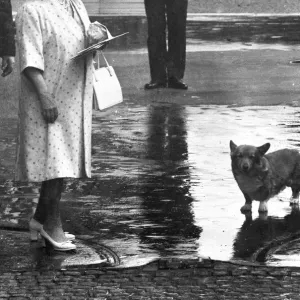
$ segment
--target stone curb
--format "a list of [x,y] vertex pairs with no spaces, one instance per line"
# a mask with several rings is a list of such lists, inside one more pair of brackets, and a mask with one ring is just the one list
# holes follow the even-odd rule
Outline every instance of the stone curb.
[[[268,252],[275,247],[294,240],[299,239],[300,232],[298,232],[272,241],[256,251],[253,256],[251,261],[235,260],[224,261],[201,257],[193,259],[177,258],[162,258],[130,259],[129,263],[126,261],[122,263],[114,265],[111,265],[107,263],[95,263],[64,266],[60,268],[39,268],[38,271],[42,272],[51,270],[51,271],[64,273],[65,272],[78,272],[82,274],[85,274],[90,271],[92,272],[97,271],[104,272],[108,271],[121,272],[128,270],[150,271],[165,270],[171,271],[172,270],[202,270],[200,273],[206,274],[206,276],[222,276],[249,275],[254,275],[261,274],[273,276],[300,276],[300,267],[268,266],[262,263],[256,261],[256,259],[261,253]],[[8,228],[4,229],[2,226],[1,230],[5,230],[11,234],[19,232],[25,232],[25,229],[15,228]],[[28,268],[24,267],[25,268],[11,269],[10,272],[15,273],[24,272],[28,272]]]
[[78,274],[76,275],[98,274],[103,274],[111,272],[147,272],[166,271],[185,270],[186,273],[190,272],[194,274],[198,274],[204,276],[235,276],[246,275],[275,276],[279,277],[284,276],[293,276],[300,277],[300,267],[267,266],[262,264],[243,261],[225,261],[206,259],[182,259],[184,260],[163,258],[162,259],[158,259],[144,265],[126,267],[128,266],[108,266],[104,264],[97,264],[74,266],[68,266],[67,268],[55,269],[52,270],[46,269],[33,270],[29,271],[25,269],[11,270],[10,273],[14,274],[44,272],[54,272],[63,275]]

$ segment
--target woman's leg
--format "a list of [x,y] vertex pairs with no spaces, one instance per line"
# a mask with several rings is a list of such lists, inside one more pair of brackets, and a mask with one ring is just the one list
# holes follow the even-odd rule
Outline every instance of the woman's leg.
[[62,228],[62,224],[60,214],[60,203],[63,186],[63,178],[58,178],[56,179],[49,180],[42,182],[42,183],[40,196],[36,210],[33,218],[42,224],[45,231],[49,234],[51,238],[57,242],[62,242],[67,240],[64,233]]

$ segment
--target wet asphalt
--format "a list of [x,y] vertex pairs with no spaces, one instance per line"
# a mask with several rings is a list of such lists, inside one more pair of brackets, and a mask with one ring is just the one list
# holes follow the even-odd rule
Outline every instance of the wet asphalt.
[[77,254],[48,254],[37,244],[29,244],[28,239],[27,223],[37,201],[39,184],[19,184],[12,180],[15,155],[16,117],[1,118],[0,145],[0,228],[0,239],[5,243],[0,258],[3,266],[16,268],[63,267],[72,265],[101,263],[134,266],[156,259],[172,257],[182,259],[209,258],[227,261],[232,260],[255,262],[272,266],[299,266],[300,211],[298,206],[289,206],[290,190],[286,190],[270,200],[268,214],[258,214],[258,203],[254,203],[252,214],[245,215],[239,212],[244,200],[231,174],[229,150],[229,141],[258,145],[271,142],[271,151],[286,147],[298,149],[300,144],[299,133],[299,89],[299,64],[290,62],[300,59],[298,30],[300,23],[297,17],[219,17],[209,18],[192,16],[188,23],[187,66],[185,80],[189,85],[189,91],[166,90],[144,91],[143,86],[149,79],[146,43],[146,23],[144,18],[105,18],[101,20],[114,34],[129,31],[129,35],[110,44],[106,51],[106,55],[118,74],[124,93],[124,103],[106,112],[95,112],[93,120],[93,178],[89,180],[67,180],[61,207],[65,230],[76,234],[78,249]]

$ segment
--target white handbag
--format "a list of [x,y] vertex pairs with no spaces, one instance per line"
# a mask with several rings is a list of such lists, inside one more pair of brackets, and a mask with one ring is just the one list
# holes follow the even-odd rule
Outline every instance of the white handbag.
[[111,107],[115,105],[123,102],[123,98],[122,89],[118,79],[112,66],[109,65],[104,55],[101,51],[103,57],[106,64],[104,67],[100,67],[99,60],[99,54],[97,54],[97,67],[94,72],[93,87],[94,87],[93,108],[97,110],[104,110]]

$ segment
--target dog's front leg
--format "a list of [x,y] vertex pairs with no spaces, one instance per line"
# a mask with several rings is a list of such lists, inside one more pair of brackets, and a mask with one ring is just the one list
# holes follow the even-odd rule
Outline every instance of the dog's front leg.
[[299,202],[299,190],[300,190],[298,186],[294,187],[296,186],[292,186],[292,196],[290,200],[290,204],[292,205],[300,203]]
[[268,210],[268,208],[267,201],[260,201],[259,207],[258,211],[261,213],[263,212],[267,212]]
[[252,200],[247,194],[243,193],[246,201],[244,205],[241,208],[241,212],[244,213],[252,210]]

